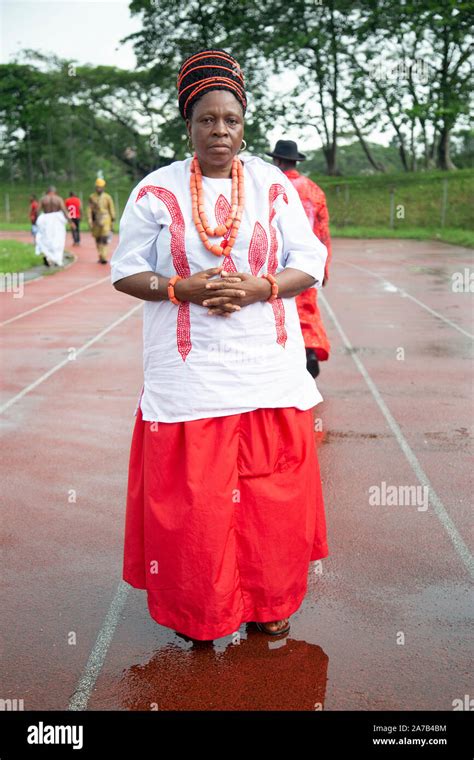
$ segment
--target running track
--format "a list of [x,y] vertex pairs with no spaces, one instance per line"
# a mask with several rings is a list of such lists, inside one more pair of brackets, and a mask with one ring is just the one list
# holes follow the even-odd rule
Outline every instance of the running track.
[[[150,619],[144,594],[121,581],[126,475],[134,411],[141,387],[141,302],[112,289],[108,267],[98,266],[92,240],[86,233],[76,263],[63,272],[24,284],[23,299],[2,293],[2,396],[4,429],[1,543],[3,555],[1,658],[1,699],[24,699],[24,710],[272,710],[389,710],[452,710],[452,701],[470,693],[468,621],[472,566],[472,343],[473,323],[472,294],[452,292],[451,274],[472,267],[472,251],[436,242],[335,240],[331,281],[320,293],[320,306],[333,349],[317,381],[325,401],[314,410],[323,427],[318,442],[328,521],[330,557],[310,566],[307,598],[293,617],[290,637],[276,642],[243,623],[239,645],[229,636],[209,644],[194,644]],[[392,485],[429,487],[430,503],[425,512],[413,505],[370,505],[368,488],[384,483]],[[2,237],[29,240],[27,233],[2,233]]]

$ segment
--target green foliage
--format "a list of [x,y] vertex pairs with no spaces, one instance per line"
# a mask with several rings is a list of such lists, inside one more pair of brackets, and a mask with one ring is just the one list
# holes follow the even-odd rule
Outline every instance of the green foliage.
[[435,240],[465,247],[474,248],[474,231],[449,228],[417,228],[415,227],[390,229],[386,227],[380,227],[376,228],[370,227],[353,226],[349,227],[331,227],[332,237],[357,238],[363,239],[392,238],[420,240]]
[[446,177],[440,170],[423,173],[400,173],[388,175],[378,175],[368,178],[354,177],[347,179],[314,175],[310,177],[321,186],[326,194],[331,221],[337,228],[358,226],[370,228],[385,227],[389,229],[391,196],[393,191],[393,228],[400,231],[410,228],[425,228],[429,230],[441,227],[442,219],[444,183],[446,183],[446,208],[443,221],[446,227],[467,230],[474,230],[474,218],[472,214],[472,199],[474,191],[474,170],[461,170]]
[[[131,72],[111,66],[89,66],[28,50],[14,63],[0,65],[0,181],[28,183],[31,189],[39,185],[92,181],[100,170],[113,184],[137,180],[157,167],[188,155],[185,127],[177,107],[176,77],[182,59],[204,47],[222,47],[236,56],[244,71],[249,102],[244,136],[253,152],[261,154],[269,148],[268,132],[278,125],[284,138],[289,130],[302,136],[312,129],[323,145],[313,156],[311,167],[329,175],[421,170],[472,166],[472,137],[468,122],[472,74],[470,69],[472,5],[464,0],[363,0],[356,4],[347,0],[246,0],[230,4],[209,0],[131,0],[130,11],[142,20],[142,29],[126,38],[133,42],[139,66]],[[389,151],[376,145],[367,138],[373,130],[394,133]],[[421,61],[426,78],[420,77],[414,65]],[[360,146],[340,144],[350,136]],[[282,87],[276,94],[268,85]],[[293,73],[293,79],[278,78]]]
[[[0,65],[0,120],[3,126],[0,153],[0,176],[11,181],[29,181],[31,188],[38,183],[66,181],[70,183],[89,175],[93,182],[98,170],[106,171],[108,179],[117,180],[126,174],[136,179],[174,158],[183,138],[174,133],[175,147],[169,139],[172,119],[176,116],[175,104],[167,106],[153,71],[127,71],[105,66],[77,66],[73,62],[47,57],[33,51],[26,51],[25,55],[32,62]],[[160,133],[165,125],[163,141]]]
[[[321,172],[311,173],[306,163],[298,168],[322,187],[327,197],[331,226],[339,228],[362,226],[366,228],[386,228],[389,233],[390,213],[390,192],[394,192],[394,232],[417,228],[431,230],[441,227],[443,200],[443,183],[447,182],[447,202],[444,221],[446,228],[469,231],[474,229],[471,200],[474,192],[474,169],[464,169],[448,175],[440,170],[420,173],[408,173],[401,171],[396,173],[367,176],[330,177]],[[12,224],[24,222],[27,230],[28,208],[28,188],[18,184],[13,187],[0,184],[0,226],[10,229]],[[124,184],[112,184],[108,188],[115,200],[120,216],[133,185],[130,180]],[[4,201],[6,192],[9,196],[10,208],[10,225],[6,225],[5,205]],[[84,200],[92,189],[86,185],[76,188]],[[65,196],[69,189],[67,185],[58,185],[58,191]]]
[[[360,141],[369,164],[379,171],[390,171],[375,156],[366,142],[367,136],[374,128],[395,131],[397,148],[404,169],[428,168],[436,163],[443,169],[453,168],[449,150],[451,130],[464,119],[467,124],[472,83],[469,59],[472,48],[469,32],[472,24],[472,5],[458,0],[406,0],[402,4],[389,0],[364,0],[356,4],[347,0],[259,0],[227,4],[210,0],[205,5],[199,0],[191,0],[184,5],[176,0],[132,0],[130,11],[142,18],[143,30],[130,36],[140,64],[145,66],[157,61],[168,70],[171,87],[180,64],[186,55],[208,46],[224,48],[235,56],[243,68],[250,94],[249,123],[255,128],[254,143],[260,149],[259,135],[264,136],[278,119],[282,128],[311,126],[321,138],[327,173],[338,174],[337,145],[339,133],[350,128]],[[298,72],[298,81],[289,91],[272,97],[268,89],[269,77],[290,71]]]

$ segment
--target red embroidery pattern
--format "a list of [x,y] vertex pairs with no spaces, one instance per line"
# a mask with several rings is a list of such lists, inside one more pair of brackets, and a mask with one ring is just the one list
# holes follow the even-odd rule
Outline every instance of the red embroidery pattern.
[[[224,224],[229,214],[231,207],[227,199],[221,193],[217,198],[214,211],[217,224]],[[237,269],[231,255],[224,257],[223,269],[228,272],[236,272]],[[231,231],[230,228],[224,236],[224,239],[228,239]]]
[[[270,250],[267,271],[270,274],[275,274],[278,262],[277,255],[278,244],[275,229],[272,223],[276,213],[274,206],[275,201],[279,195],[283,195],[284,200],[288,205],[288,198],[284,187],[279,182],[271,185],[269,192],[269,206],[270,210],[269,217],[270,243]],[[285,346],[288,337],[285,326],[285,314],[284,305],[281,298],[276,298],[271,304],[273,309],[275,320],[277,336],[277,343]]]
[[254,276],[258,276],[259,272],[266,260],[268,244],[267,234],[261,224],[257,221],[254,226],[252,237],[249,247],[248,254],[248,259],[251,271]]
[[[172,219],[170,227],[171,242],[170,246],[173,263],[176,273],[184,278],[189,277],[191,273],[185,250],[185,225],[182,213],[176,197],[172,192],[165,188],[151,185],[141,187],[136,199],[136,203],[149,192],[165,203]],[[177,346],[184,362],[192,347],[190,329],[190,315],[189,302],[179,304],[177,312]]]

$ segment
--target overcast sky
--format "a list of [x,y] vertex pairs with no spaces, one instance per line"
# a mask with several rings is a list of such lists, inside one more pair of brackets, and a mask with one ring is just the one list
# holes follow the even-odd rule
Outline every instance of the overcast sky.
[[130,0],[0,0],[1,16],[1,63],[9,62],[15,54],[23,48],[31,48],[53,53],[63,58],[73,58],[82,63],[113,65],[123,68],[134,68],[136,61],[131,45],[120,45],[119,40],[128,34],[140,29],[140,18],[131,18],[128,7]]
[[[113,65],[118,67],[132,69],[137,64],[131,44],[121,45],[118,40],[141,28],[140,17],[132,18],[129,12],[129,0],[0,0],[0,63],[9,63],[21,49],[30,48],[46,53],[52,53],[62,58],[74,59],[81,64]],[[296,140],[300,150],[311,150],[320,147],[320,141],[315,135],[315,130],[310,128],[300,131],[290,128],[283,134],[279,128],[269,133],[269,144],[272,148],[276,140],[282,138]],[[375,141],[387,144],[389,138],[374,133]],[[290,74],[283,84],[284,89],[291,85],[293,78]]]

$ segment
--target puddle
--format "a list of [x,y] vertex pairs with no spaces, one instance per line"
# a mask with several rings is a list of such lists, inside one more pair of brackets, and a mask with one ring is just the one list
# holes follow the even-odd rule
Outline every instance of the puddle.
[[332,438],[337,439],[387,439],[392,436],[388,433],[372,433],[352,431],[344,431],[330,430],[326,431],[326,435],[322,442],[325,443],[330,443]]

